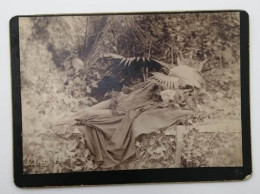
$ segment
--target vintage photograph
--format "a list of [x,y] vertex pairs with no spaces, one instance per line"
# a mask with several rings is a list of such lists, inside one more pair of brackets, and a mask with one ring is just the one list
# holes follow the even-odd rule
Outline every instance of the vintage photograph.
[[43,16],[19,17],[19,39],[22,119],[22,146],[23,174],[43,174],[100,171],[112,171],[138,169],[149,169],[215,167],[243,167],[241,112],[240,45],[240,12],[196,12],[189,13],[102,14],[81,16]]

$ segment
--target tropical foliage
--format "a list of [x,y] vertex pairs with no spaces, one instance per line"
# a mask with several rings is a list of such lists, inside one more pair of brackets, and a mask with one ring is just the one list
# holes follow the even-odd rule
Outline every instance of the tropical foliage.
[[[182,125],[191,125],[195,123],[210,123],[223,119],[240,120],[240,42],[239,15],[235,13],[223,13],[200,13],[112,15],[106,15],[47,17],[41,17],[21,18],[19,22],[21,67],[23,126],[23,145],[24,167],[25,173],[48,173],[99,170],[85,145],[77,127],[69,133],[64,129],[60,131],[60,136],[50,130],[50,121],[80,111],[106,98],[106,93],[112,90],[120,91],[127,86],[133,91],[136,84],[147,79],[153,79],[169,90],[183,87],[184,104],[180,107],[192,109],[196,112],[193,117],[178,124]],[[190,132],[186,137],[181,163],[182,167],[241,165],[241,134],[234,134],[230,136],[226,134],[200,133],[195,130]],[[176,128],[172,126],[166,129],[162,129],[155,133],[139,136],[136,142],[137,153],[135,157],[123,163],[114,169],[146,168],[173,167],[176,148]],[[196,89],[196,101],[193,97],[187,85]],[[207,149],[203,145],[212,140],[214,145]],[[229,158],[224,164],[219,156]],[[184,77],[177,72],[185,72],[189,76]]]

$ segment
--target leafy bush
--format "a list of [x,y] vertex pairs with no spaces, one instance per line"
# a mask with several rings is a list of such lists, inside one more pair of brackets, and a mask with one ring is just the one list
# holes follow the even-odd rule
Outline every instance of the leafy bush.
[[[205,59],[209,59],[202,70],[206,84],[204,89],[208,95],[200,91],[197,94],[197,103],[200,107],[196,107],[192,97],[186,94],[187,106],[184,108],[197,108],[193,120],[182,124],[209,122],[224,118],[240,120],[240,42],[239,15],[235,13],[224,13],[160,14],[97,16],[49,17],[20,18],[20,40],[23,130],[24,173],[48,173],[99,170],[83,141],[82,137],[77,133],[65,139],[56,135],[49,128],[49,123],[52,119],[82,110],[102,100],[104,93],[98,91],[101,87],[100,81],[108,75],[109,69],[115,65],[111,62],[100,58],[105,53],[113,53],[127,57],[143,57],[156,59],[169,64],[173,67],[177,62],[177,54],[181,52],[185,59],[196,62],[188,64],[193,68],[198,68],[194,66]],[[239,143],[241,143],[241,134],[198,133],[194,131],[189,133],[185,140],[186,144],[182,157],[182,167],[239,165],[241,161],[239,154]],[[176,132],[174,128],[167,128],[154,133],[140,136],[136,142],[137,153],[135,157],[116,167],[116,169],[172,167],[175,159],[176,143],[175,137]],[[211,147],[206,150],[203,148],[212,140]],[[219,159],[210,159],[213,154],[219,155]],[[128,86],[134,88],[134,82],[129,82]],[[228,161],[221,161],[221,157],[227,157]],[[143,80],[135,79],[136,83]]]

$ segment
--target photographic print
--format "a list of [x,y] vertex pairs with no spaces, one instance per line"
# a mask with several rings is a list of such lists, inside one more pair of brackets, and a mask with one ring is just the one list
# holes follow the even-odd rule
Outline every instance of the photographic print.
[[[248,43],[248,20],[246,12],[234,11],[214,12],[144,13],[40,16],[19,16],[10,21],[11,31],[14,127],[14,173],[19,186],[33,186],[152,182],[200,180],[230,180],[243,179],[251,173],[250,130],[249,120]],[[149,174],[158,175],[167,171],[166,179],[142,178]],[[50,177],[49,183],[40,183],[36,180],[29,182],[36,177],[43,178]],[[127,178],[128,173],[134,173],[135,178],[141,173],[138,179]],[[120,173],[119,177],[113,181],[107,177]],[[69,177],[82,177],[74,182],[68,182]],[[182,172],[192,175],[190,178],[182,175]],[[55,181],[55,177],[66,181]],[[96,180],[103,175],[103,181]]]

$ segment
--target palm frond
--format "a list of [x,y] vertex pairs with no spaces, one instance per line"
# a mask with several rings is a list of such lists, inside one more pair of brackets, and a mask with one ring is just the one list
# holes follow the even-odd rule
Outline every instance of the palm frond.
[[[102,55],[101,58],[106,58],[114,60],[118,65],[119,66],[121,65],[125,67],[136,66],[145,67],[149,69],[151,72],[151,70],[156,71],[154,70],[158,71],[162,70],[169,71],[169,66],[168,64],[161,61],[155,59],[151,59],[146,57],[132,57],[126,58],[120,55],[111,53],[107,53]],[[139,67],[135,68],[138,69],[138,68]]]
[[188,85],[194,87],[201,88],[204,83],[204,81],[202,75],[195,69],[185,65],[181,65],[170,69],[169,75],[172,76],[177,77],[186,85]]
[[127,66],[130,67],[130,66],[134,60],[137,61],[137,58],[133,57],[129,58],[127,58],[125,64],[124,63],[125,67]]
[[[130,16],[123,16],[117,15],[119,16],[90,16],[84,17],[86,24],[81,26],[86,26],[84,30],[84,34],[82,38],[84,42],[83,51],[82,51],[85,64],[87,69],[94,64],[100,57],[112,58],[121,61],[124,57],[114,54],[110,53],[106,56],[102,54],[105,53],[112,47],[116,47],[116,43],[121,36],[126,35],[134,28],[135,22],[134,18]],[[113,28],[113,35],[107,36],[111,30]]]
[[179,78],[172,76],[166,75],[162,73],[157,72],[153,72],[152,75],[153,76],[149,78],[153,80],[154,80],[164,88],[167,89],[175,89],[179,87]]
[[205,64],[207,63],[208,59],[203,60],[200,64],[199,62],[198,68],[198,70],[200,73],[203,69]]
[[181,57],[177,56],[177,64],[178,66],[182,66],[185,65],[183,59]]
[[100,56],[103,58],[108,58],[119,59],[121,59],[119,60],[124,59],[124,57],[120,55],[112,53],[106,53]]
[[168,70],[170,67],[170,65],[164,62],[154,59],[151,59],[161,65],[162,67]]

